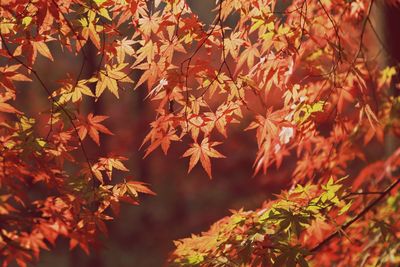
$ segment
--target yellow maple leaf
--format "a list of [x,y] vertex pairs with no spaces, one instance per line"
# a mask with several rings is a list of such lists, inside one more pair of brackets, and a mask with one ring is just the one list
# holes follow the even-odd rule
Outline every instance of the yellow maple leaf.
[[126,82],[133,83],[133,82],[128,76],[128,75],[121,71],[129,64],[125,63],[120,64],[111,66],[110,65],[106,65],[106,70],[103,70],[99,72],[99,76],[95,91],[96,98],[99,98],[106,88],[118,98],[119,98],[118,89],[118,82]]

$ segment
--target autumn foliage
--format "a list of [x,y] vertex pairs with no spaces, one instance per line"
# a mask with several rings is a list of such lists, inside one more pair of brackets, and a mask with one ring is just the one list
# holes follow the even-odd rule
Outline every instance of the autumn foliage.
[[[108,95],[119,99],[122,91],[137,94],[139,90],[145,91],[143,99],[151,106],[154,118],[147,129],[142,145],[145,158],[160,148],[166,155],[173,144],[185,147],[178,162],[187,165],[188,173],[199,164],[211,180],[213,165],[230,158],[221,151],[232,129],[241,129],[243,135],[251,136],[258,148],[254,153],[253,170],[248,170],[249,177],[268,179],[271,172],[278,174],[285,168],[290,171],[290,185],[272,200],[266,200],[260,209],[253,211],[238,210],[212,225],[208,232],[175,241],[176,248],[167,260],[169,266],[393,266],[400,263],[399,167],[400,105],[399,87],[396,83],[399,67],[379,33],[379,25],[371,16],[378,5],[396,5],[396,1],[352,0],[348,1],[318,0],[217,0],[212,14],[214,18],[211,24],[204,23],[185,0],[2,0],[0,5],[0,254],[4,267],[14,261],[21,266],[39,260],[40,250],[50,250],[59,237],[68,239],[71,249],[79,247],[88,253],[100,234],[107,234],[106,222],[118,215],[121,201],[139,205],[139,193],[155,195],[147,184],[137,180],[124,164],[130,160],[117,152],[93,158],[88,157],[88,147],[101,147],[103,136],[118,138],[107,125],[113,118],[96,112],[93,105]],[[44,60],[59,64],[57,53],[79,62],[80,68],[54,83],[36,67]],[[33,83],[35,92],[44,99],[40,114],[31,114],[26,106],[17,104],[26,83]],[[86,71],[92,56],[98,58],[96,68]]]

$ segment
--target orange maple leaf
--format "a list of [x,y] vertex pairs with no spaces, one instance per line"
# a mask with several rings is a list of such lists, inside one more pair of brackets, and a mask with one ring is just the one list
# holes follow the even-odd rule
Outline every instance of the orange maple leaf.
[[105,133],[106,134],[113,135],[113,133],[107,128],[101,124],[99,123],[101,122],[108,118],[108,116],[94,116],[93,113],[89,113],[87,117],[88,118],[80,118],[82,125],[78,126],[78,131],[79,137],[80,137],[82,141],[87,135],[88,134],[97,145],[100,145],[99,136],[99,132]]
[[201,144],[196,143],[198,142],[193,143],[189,149],[181,156],[186,157],[191,156],[190,158],[188,174],[198,162],[199,159],[204,169],[207,173],[210,178],[212,178],[211,169],[211,164],[210,157],[215,158],[224,158],[226,157],[212,147],[216,146],[221,142],[209,142],[208,136],[202,140]]
[[8,100],[13,98],[13,95],[11,94],[6,94],[8,93],[0,95],[0,112],[9,113],[15,113],[22,114],[22,112],[18,110],[11,105],[5,102]]
[[304,233],[302,237],[303,242],[307,245],[311,247],[314,246],[323,240],[328,233],[332,231],[333,227],[333,226],[326,222],[322,219],[320,218],[316,218],[318,219],[313,220],[311,224]]
[[103,157],[99,158],[98,162],[93,165],[92,167],[91,174],[95,174],[94,175],[103,185],[104,181],[102,171],[105,171],[108,178],[110,180],[112,179],[112,175],[113,169],[115,169],[126,172],[129,171],[122,162],[123,161],[127,160],[127,158],[119,156],[114,156],[110,157]]
[[148,184],[142,182],[136,181],[129,181],[125,183],[128,193],[135,197],[139,196],[138,195],[138,193],[143,193],[152,195],[156,195],[157,194],[147,187]]

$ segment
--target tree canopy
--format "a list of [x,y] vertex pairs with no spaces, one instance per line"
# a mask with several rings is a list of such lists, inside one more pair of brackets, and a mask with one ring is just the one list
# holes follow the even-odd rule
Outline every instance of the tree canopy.
[[[213,224],[207,232],[174,241],[176,248],[167,260],[169,266],[386,266],[400,264],[399,186],[400,180],[400,100],[398,76],[400,64],[386,45],[391,40],[381,34],[382,26],[377,15],[382,7],[396,8],[397,1],[351,0],[299,0],[287,1],[265,0],[217,0],[211,13],[212,22],[205,22],[193,8],[189,0],[1,0],[0,5],[0,255],[5,267],[14,261],[21,267],[38,260],[40,251],[51,249],[59,237],[68,238],[70,249],[79,247],[89,254],[100,234],[107,234],[107,222],[119,214],[121,201],[137,205],[141,194],[155,195],[150,185],[133,176],[125,163],[130,161],[116,146],[106,155],[91,156],[88,150],[101,149],[104,137],[121,138],[111,126],[114,117],[98,112],[97,103],[116,98],[121,105],[128,95],[141,93],[142,99],[151,109],[153,120],[147,128],[141,147],[145,159],[159,149],[166,155],[173,145],[183,150],[176,156],[177,164],[186,164],[188,174],[198,165],[204,170],[204,177],[213,178],[213,167],[233,156],[222,152],[234,129],[251,137],[255,145],[253,170],[248,169],[248,177],[269,179],[271,174],[287,176],[290,182],[283,191],[254,211],[237,210]],[[54,74],[65,61],[79,62],[76,69]],[[27,84],[39,103],[21,99]],[[48,62],[54,69],[40,70],[41,62]]]

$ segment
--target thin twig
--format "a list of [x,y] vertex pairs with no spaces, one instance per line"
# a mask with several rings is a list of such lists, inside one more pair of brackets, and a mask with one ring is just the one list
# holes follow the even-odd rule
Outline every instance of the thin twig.
[[318,251],[326,245],[333,239],[337,237],[353,224],[364,216],[389,194],[396,186],[400,184],[400,178],[399,178],[394,182],[382,192],[380,194],[377,198],[369,203],[361,212],[357,214],[354,218],[340,226],[339,229],[334,232],[317,245],[313,248],[309,252],[314,253]]

